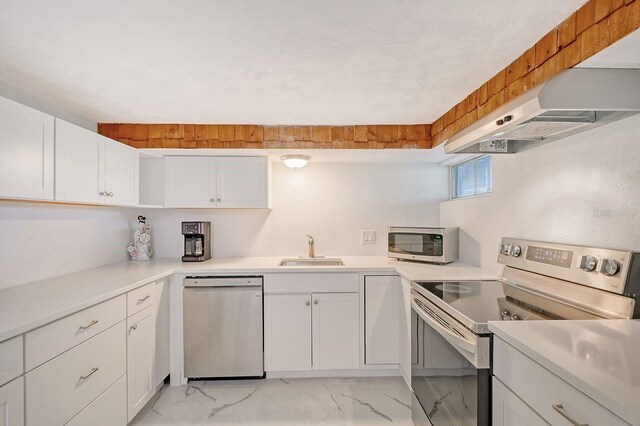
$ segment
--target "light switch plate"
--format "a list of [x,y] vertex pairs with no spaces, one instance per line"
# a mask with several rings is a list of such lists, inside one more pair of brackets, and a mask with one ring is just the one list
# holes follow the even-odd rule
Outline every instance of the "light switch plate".
[[376,237],[375,231],[371,230],[362,230],[361,233],[361,243],[364,244],[374,244],[375,242],[375,235]]

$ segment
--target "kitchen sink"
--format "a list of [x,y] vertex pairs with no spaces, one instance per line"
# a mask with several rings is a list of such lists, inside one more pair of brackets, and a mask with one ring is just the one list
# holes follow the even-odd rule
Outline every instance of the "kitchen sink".
[[278,266],[343,266],[345,262],[338,258],[290,258],[288,259],[284,259],[280,262]]

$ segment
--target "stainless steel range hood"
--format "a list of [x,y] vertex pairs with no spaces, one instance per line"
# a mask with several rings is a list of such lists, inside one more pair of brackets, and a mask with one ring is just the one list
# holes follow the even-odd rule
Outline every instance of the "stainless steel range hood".
[[569,69],[560,73],[499,108],[453,136],[445,142],[445,153],[514,153],[527,149],[640,113],[640,69]]

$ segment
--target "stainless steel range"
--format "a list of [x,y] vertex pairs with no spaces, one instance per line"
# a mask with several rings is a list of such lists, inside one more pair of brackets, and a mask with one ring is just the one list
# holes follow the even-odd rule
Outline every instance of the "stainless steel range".
[[412,368],[412,389],[423,411],[416,419],[426,415],[434,426],[447,425],[489,425],[491,420],[491,336],[488,330],[488,321],[633,318],[640,318],[640,304],[636,301],[640,293],[640,253],[617,250],[503,238],[499,248],[498,262],[504,265],[500,278],[494,281],[438,282],[412,282],[411,305],[419,320],[412,323],[412,350],[414,361]]

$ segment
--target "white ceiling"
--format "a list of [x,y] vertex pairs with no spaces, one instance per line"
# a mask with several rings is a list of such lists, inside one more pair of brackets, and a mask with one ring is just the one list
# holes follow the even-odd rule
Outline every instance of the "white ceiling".
[[586,1],[582,0],[232,0],[112,0],[104,3],[96,0],[3,0],[0,16],[0,80],[98,122],[157,122],[303,124],[430,123],[506,65]]

